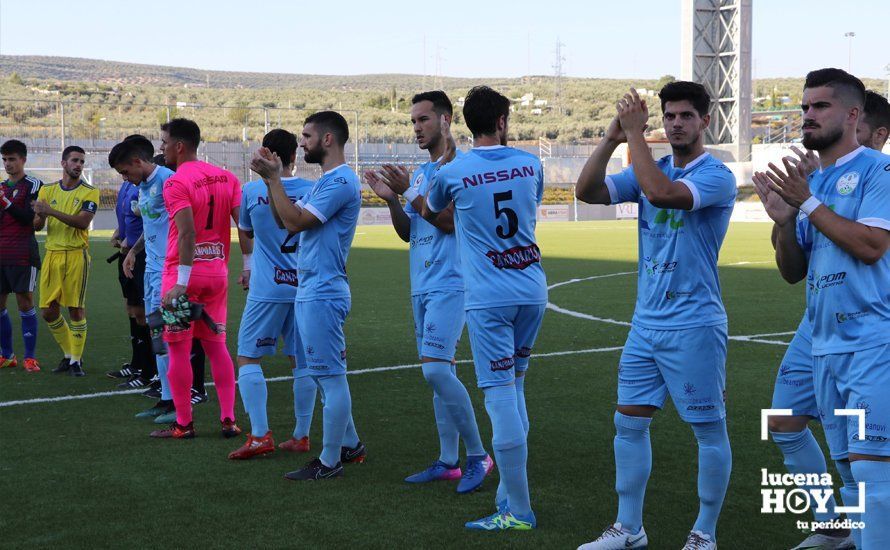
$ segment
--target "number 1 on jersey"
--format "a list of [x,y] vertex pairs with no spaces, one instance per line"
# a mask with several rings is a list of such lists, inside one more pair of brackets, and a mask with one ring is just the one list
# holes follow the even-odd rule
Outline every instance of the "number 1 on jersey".
[[208,202],[209,207],[208,214],[205,226],[205,230],[211,230],[213,227],[213,220],[214,208],[215,202],[214,195],[210,194],[209,204]]

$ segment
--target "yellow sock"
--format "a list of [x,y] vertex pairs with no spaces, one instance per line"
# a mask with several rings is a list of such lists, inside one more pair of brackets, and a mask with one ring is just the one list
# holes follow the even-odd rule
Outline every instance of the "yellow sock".
[[71,357],[72,341],[72,336],[67,323],[63,316],[60,315],[56,320],[48,322],[48,327],[52,335],[57,342],[66,357]]
[[70,325],[71,333],[71,361],[76,362],[80,361],[84,350],[87,333],[87,323],[86,319],[79,321],[71,321]]

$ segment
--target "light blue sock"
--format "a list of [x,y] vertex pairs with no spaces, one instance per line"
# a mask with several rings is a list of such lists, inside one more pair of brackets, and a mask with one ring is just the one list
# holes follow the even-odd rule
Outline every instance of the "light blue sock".
[[161,399],[167,401],[172,401],[172,393],[169,384],[168,377],[169,357],[166,353],[165,355],[156,355],[156,361],[158,372],[158,376],[161,386]]
[[484,388],[486,409],[491,419],[493,436],[492,443],[500,474],[506,488],[507,504],[511,512],[520,516],[527,516],[532,513],[527,475],[527,462],[528,450],[526,437],[517,405],[515,387],[511,385]]
[[[804,474],[811,473],[822,474],[827,473],[827,467],[823,452],[809,428],[805,427],[803,431],[797,432],[770,432],[774,441],[781,451],[784,457],[784,464],[789,472],[795,474]],[[815,511],[815,502],[811,499],[814,516],[816,521],[824,522],[839,517],[834,511],[836,504],[833,495],[826,505],[827,511],[820,513]],[[814,489],[817,487],[805,487],[805,489]]]
[[700,501],[700,510],[693,529],[711,535],[712,540],[716,540],[716,526],[729,482],[732,464],[732,457],[725,418],[718,421],[691,424],[697,440],[699,449],[698,458],[698,493]]
[[254,437],[263,437],[269,430],[267,412],[268,389],[261,366],[257,364],[247,364],[238,369],[238,386],[244,407],[249,417],[251,425],[251,432]]
[[323,449],[319,459],[325,466],[332,467],[340,463],[340,457],[346,431],[351,419],[351,397],[345,373],[344,375],[321,376],[315,378],[324,391],[323,425]]
[[24,346],[24,358],[34,358],[36,349],[38,328],[37,313],[35,307],[28,311],[20,312],[21,324]]
[[446,464],[453,465],[458,463],[459,443],[459,433],[451,418],[451,415],[444,400],[434,390],[432,399],[434,413],[440,445],[440,449],[439,460]]
[[[851,463],[847,460],[836,460],[835,464],[843,485],[839,491],[845,506],[858,506],[859,500],[859,493],[858,486],[852,472]],[[857,549],[862,549],[862,530],[858,529],[854,529],[851,532]],[[857,522],[861,521],[861,514],[847,512],[846,515],[849,520]]]
[[[455,367],[449,362],[430,362],[422,365],[424,377],[433,389],[434,393],[443,403],[445,420],[449,428],[444,435],[440,426],[440,442],[444,443],[445,434],[451,437],[449,431],[454,430],[463,439],[467,455],[474,456],[486,455],[479,431],[471,399],[464,385],[456,375]],[[455,457],[453,462],[442,461],[451,464],[457,461],[458,449],[458,439],[449,439],[448,445],[454,444],[454,453],[446,455]],[[439,425],[439,414],[437,410],[437,425]]]
[[649,434],[651,418],[628,416],[616,411],[614,417],[614,424],[616,428],[616,435],[614,439],[614,451],[616,470],[616,491],[618,495],[618,510],[616,522],[620,523],[624,529],[632,533],[638,533],[642,527],[642,513],[646,487],[652,466],[652,455]]
[[515,384],[518,408],[526,434],[528,434],[530,426],[526,404],[525,395],[525,386],[526,375],[524,374],[515,378]]
[[343,437],[342,446],[351,448],[355,448],[360,442],[360,440],[356,430],[354,420],[350,411],[349,419]]
[[7,358],[13,357],[13,340],[11,320],[6,309],[0,310],[0,355]]
[[865,510],[861,519],[865,525],[865,529],[861,531],[861,544],[864,549],[883,549],[890,548],[890,529],[886,526],[890,525],[890,463],[886,462],[865,460],[859,460],[851,463],[851,469],[856,482],[865,482]]
[[297,377],[298,369],[294,367],[293,372],[294,379],[293,386],[295,421],[295,427],[293,433],[293,438],[300,439],[309,435],[313,415],[317,392],[317,385],[311,376]]

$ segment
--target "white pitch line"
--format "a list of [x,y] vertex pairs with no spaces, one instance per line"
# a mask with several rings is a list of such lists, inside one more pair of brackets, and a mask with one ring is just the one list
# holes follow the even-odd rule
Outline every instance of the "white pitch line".
[[[144,390],[132,390],[110,391],[87,394],[72,395],[1,402],[0,407],[7,407],[31,404],[49,403],[58,402],[137,394]],[[545,358],[569,355],[612,352],[622,350],[623,346],[610,347],[563,351],[533,354],[531,358]],[[355,375],[420,368],[422,364],[416,363],[354,370],[346,373],[350,375]],[[266,378],[266,382],[277,382],[294,380],[292,376]],[[460,360],[456,363],[472,363],[472,360]],[[214,386],[213,382],[208,382],[206,386]]]

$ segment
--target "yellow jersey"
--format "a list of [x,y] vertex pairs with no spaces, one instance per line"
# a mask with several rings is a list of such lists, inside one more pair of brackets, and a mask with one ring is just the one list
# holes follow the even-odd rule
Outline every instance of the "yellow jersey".
[[[82,211],[96,213],[99,201],[99,190],[81,180],[73,189],[64,189],[59,181],[42,186],[38,193],[38,199],[46,202],[54,209],[69,215],[75,215]],[[47,251],[58,250],[73,250],[89,248],[88,230],[74,228],[51,216],[47,216],[46,223],[47,237],[45,247]]]

